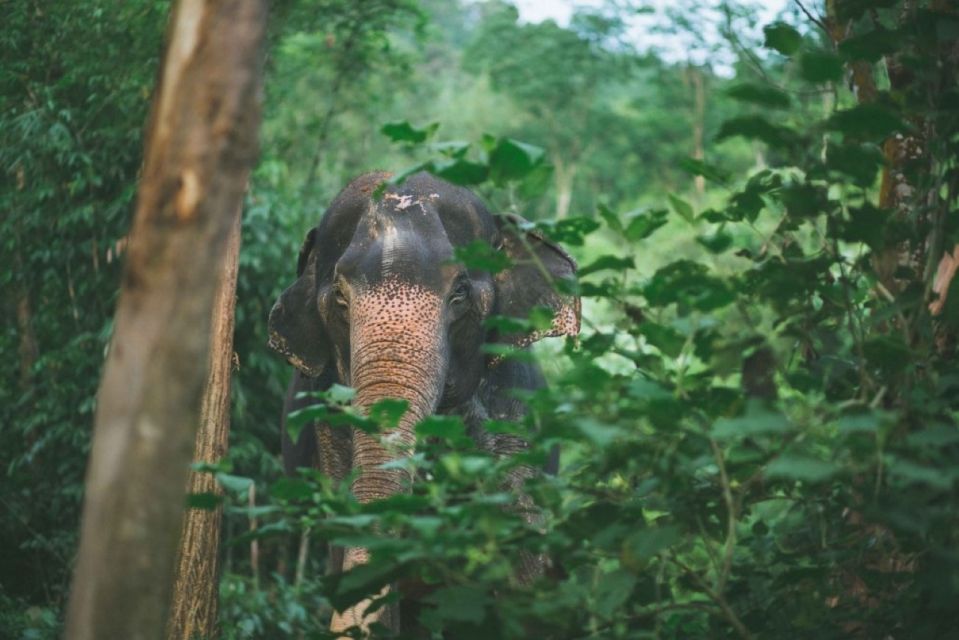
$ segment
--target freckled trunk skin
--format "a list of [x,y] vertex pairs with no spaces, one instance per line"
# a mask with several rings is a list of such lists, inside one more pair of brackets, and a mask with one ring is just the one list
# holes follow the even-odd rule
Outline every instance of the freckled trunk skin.
[[[354,496],[363,503],[387,497],[407,490],[411,480],[407,472],[395,469],[385,470],[377,468],[384,463],[411,454],[415,443],[414,425],[433,412],[439,400],[445,377],[445,331],[442,325],[442,302],[435,294],[415,286],[390,280],[358,297],[351,306],[351,384],[356,390],[355,405],[365,413],[376,402],[385,398],[408,400],[409,408],[396,428],[374,436],[355,430],[353,444],[353,466],[362,471],[353,484]],[[382,609],[364,618],[363,614],[371,602],[363,601],[346,611],[334,615],[331,626],[334,631],[341,631],[355,624],[367,627],[378,620],[398,632],[399,622],[394,612]],[[348,570],[369,560],[366,549],[348,548],[345,553],[343,570]]]

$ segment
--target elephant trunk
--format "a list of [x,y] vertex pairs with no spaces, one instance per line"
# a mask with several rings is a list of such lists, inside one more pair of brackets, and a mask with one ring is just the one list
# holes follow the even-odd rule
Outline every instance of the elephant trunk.
[[395,428],[376,436],[357,431],[354,435],[353,464],[362,471],[353,486],[355,496],[361,503],[383,498],[405,490],[409,480],[408,473],[398,469],[380,469],[383,463],[411,454],[415,441],[414,426],[421,420],[432,413],[439,401],[446,374],[445,352],[446,333],[442,328],[442,301],[433,293],[411,285],[401,286],[392,282],[359,297],[351,307],[351,382],[356,391],[354,403],[364,414],[377,402],[388,397],[408,401],[408,409]]
[[[407,470],[381,468],[384,463],[411,455],[415,442],[414,425],[433,412],[439,401],[446,374],[446,333],[442,327],[442,302],[436,295],[411,286],[401,287],[393,284],[358,297],[351,305],[351,338],[350,379],[356,393],[354,404],[365,415],[378,401],[389,398],[408,401],[408,409],[396,427],[376,436],[355,429],[353,439],[353,466],[361,471],[353,485],[353,492],[358,501],[367,502],[388,497],[407,490],[411,479]],[[398,610],[390,606],[367,615],[371,600],[365,600],[342,612],[335,612],[330,629],[338,633],[356,624],[367,630],[374,621],[384,623],[395,632],[399,631]],[[370,561],[367,549],[347,548],[344,555],[342,569],[347,570]]]
[[[442,381],[438,381],[438,355],[430,354],[424,357],[435,362],[423,363],[412,363],[389,356],[380,355],[354,362],[352,380],[356,393],[354,404],[362,414],[367,414],[373,405],[386,398],[405,400],[409,407],[395,428],[373,435],[357,430],[353,439],[353,465],[362,471],[353,484],[354,495],[362,503],[386,497],[407,490],[411,477],[402,469],[381,469],[384,463],[410,455],[415,445],[414,427],[421,420],[431,414],[437,403]],[[392,350],[391,346],[379,344],[372,348]]]

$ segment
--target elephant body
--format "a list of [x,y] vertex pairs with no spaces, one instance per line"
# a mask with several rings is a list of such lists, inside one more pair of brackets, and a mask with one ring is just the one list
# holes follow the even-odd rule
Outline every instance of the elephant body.
[[[405,399],[410,407],[398,426],[380,438],[363,432],[319,424],[304,430],[294,444],[283,429],[283,459],[287,473],[301,466],[318,468],[333,478],[344,479],[354,467],[360,470],[351,489],[362,503],[407,490],[411,479],[401,470],[380,468],[384,462],[410,454],[415,443],[414,425],[431,414],[460,415],[479,447],[495,455],[509,455],[523,450],[527,444],[517,435],[485,432],[485,420],[520,420],[527,411],[513,390],[541,388],[545,382],[536,364],[509,358],[493,358],[480,351],[484,343],[495,342],[523,348],[542,337],[577,334],[579,327],[579,299],[557,292],[556,282],[574,277],[576,264],[560,247],[531,230],[517,216],[493,216],[473,193],[421,172],[375,197],[375,192],[390,174],[370,173],[355,179],[336,197],[316,228],[310,231],[299,255],[296,281],[281,295],[270,314],[270,345],[296,367],[284,408],[286,413],[308,402],[297,397],[299,391],[322,390],[335,383],[355,387],[354,403],[362,412],[383,398]],[[554,315],[550,329],[501,335],[486,328],[485,321],[491,314],[525,319],[535,307],[548,307]],[[497,274],[467,268],[453,259],[456,247],[484,244],[509,256],[511,265]],[[397,628],[399,623],[381,610],[366,617],[367,601],[334,616],[332,628],[340,632],[355,623],[366,627],[376,619]],[[365,549],[344,549],[331,553],[331,570],[345,570],[369,560]],[[508,481],[522,504],[521,483],[533,470],[520,470]],[[555,452],[548,466],[555,472]]]

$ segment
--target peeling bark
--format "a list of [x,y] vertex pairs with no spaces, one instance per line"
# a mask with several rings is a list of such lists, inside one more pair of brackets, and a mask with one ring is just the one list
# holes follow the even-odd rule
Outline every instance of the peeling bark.
[[171,599],[177,545],[182,526],[184,495],[207,376],[213,302],[230,232],[236,221],[250,169],[255,161],[266,6],[265,1],[180,0],[172,14],[168,46],[148,128],[144,166],[115,321],[115,329],[98,394],[93,445],[88,469],[79,554],[72,583],[65,635],[70,640],[163,638]]

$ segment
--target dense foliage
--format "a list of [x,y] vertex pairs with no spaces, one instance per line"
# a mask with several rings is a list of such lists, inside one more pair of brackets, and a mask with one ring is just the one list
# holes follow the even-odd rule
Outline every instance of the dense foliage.
[[[322,637],[330,613],[397,581],[419,637],[487,638],[944,637],[959,624],[957,372],[954,364],[959,292],[941,288],[940,258],[957,244],[959,16],[935,2],[833,2],[787,13],[757,33],[755,9],[736,3],[682,4],[662,28],[686,50],[639,50],[631,31],[635,12],[620,6],[577,14],[568,26],[525,23],[504,3],[278,2],[273,18],[261,160],[244,213],[230,461],[215,471],[227,491],[227,557],[221,601],[224,638]],[[265,349],[265,314],[294,269],[295,249],[330,197],[353,175],[377,167],[403,172],[424,166],[452,181],[471,185],[499,210],[518,212],[577,255],[585,320],[581,339],[536,346],[551,387],[526,398],[532,412],[524,424],[492,423],[489,428],[523,433],[532,443],[525,455],[495,460],[476,450],[457,417],[435,417],[421,423],[413,493],[364,506],[316,472],[281,479],[277,455],[279,412],[289,368]],[[0,339],[6,366],[0,391],[5,478],[0,493],[0,596],[0,636],[55,636],[75,537],[90,419],[136,178],[141,130],[161,42],[165,6],[144,0],[123,8],[86,0],[55,7],[19,2],[0,31],[2,228],[4,329]],[[527,483],[542,516],[532,528],[507,507],[502,478],[515,464],[540,464],[557,443],[562,449],[562,470]],[[349,389],[336,388],[290,422],[294,430],[336,405],[337,421],[370,429],[387,427],[404,407],[386,402],[370,420],[349,413]],[[367,546],[374,562],[342,576],[323,576],[325,542]],[[545,554],[552,567],[533,585],[516,584],[513,568],[524,554]],[[503,268],[496,256],[465,252],[458,258],[477,268]],[[543,323],[538,315],[499,323]],[[93,32],[106,51],[88,45]]]

